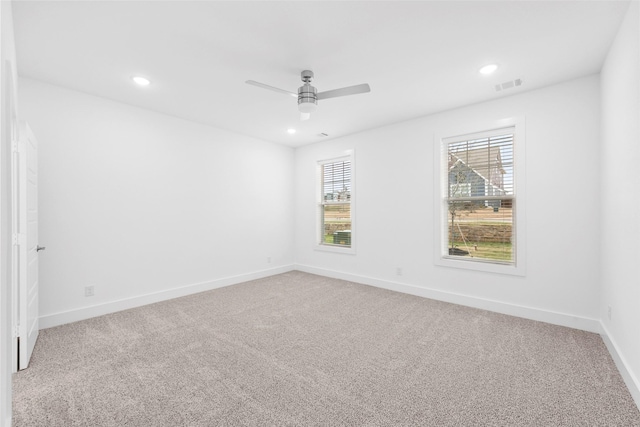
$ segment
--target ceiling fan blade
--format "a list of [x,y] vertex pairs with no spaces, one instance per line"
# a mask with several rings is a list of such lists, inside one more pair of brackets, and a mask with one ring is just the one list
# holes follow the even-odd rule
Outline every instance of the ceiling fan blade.
[[292,96],[297,98],[299,96],[297,94],[286,90],[281,89],[268,85],[251,80],[247,80],[246,83],[255,86],[270,90],[288,95]]
[[310,117],[310,113],[300,113],[300,119],[301,121],[308,120]]
[[370,87],[367,83],[338,89],[321,92],[317,94],[317,99],[319,100],[337,97],[357,94],[370,92]]

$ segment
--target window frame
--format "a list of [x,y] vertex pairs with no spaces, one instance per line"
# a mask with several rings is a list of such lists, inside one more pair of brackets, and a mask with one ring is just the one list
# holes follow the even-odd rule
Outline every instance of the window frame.
[[[353,150],[347,150],[337,157],[325,158],[316,162],[316,239],[314,249],[329,252],[347,254],[355,254],[357,237],[355,222],[355,202],[356,198],[355,181],[355,158]],[[335,205],[337,204],[349,204],[350,208],[351,224],[351,237],[350,246],[328,244],[324,242],[324,230],[323,209],[325,205]],[[340,203],[332,202],[327,203],[324,199],[323,176],[323,166],[327,164],[340,162],[349,160],[351,168],[350,187],[351,187],[349,201]]]
[[[525,180],[526,175],[525,164],[525,122],[524,117],[513,117],[494,121],[486,121],[469,124],[438,132],[434,137],[434,263],[439,266],[494,273],[524,276],[526,272],[525,221],[526,205]],[[513,166],[514,172],[513,181],[513,206],[512,243],[514,258],[513,263],[493,262],[489,260],[449,256],[448,239],[449,232],[448,199],[449,186],[448,171],[448,145],[453,140],[467,140],[494,135],[499,131],[508,128],[513,128]]]

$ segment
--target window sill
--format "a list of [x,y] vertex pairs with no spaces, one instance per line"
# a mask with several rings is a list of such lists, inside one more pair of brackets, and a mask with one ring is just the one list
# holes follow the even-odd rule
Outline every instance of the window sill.
[[348,247],[337,245],[322,244],[318,244],[314,246],[314,250],[326,252],[337,253],[342,254],[355,255],[356,253],[354,246]]
[[480,260],[462,259],[452,257],[442,256],[437,258],[435,264],[440,266],[461,269],[487,272],[492,273],[504,274],[520,276],[525,276],[525,267],[512,264],[503,263]]

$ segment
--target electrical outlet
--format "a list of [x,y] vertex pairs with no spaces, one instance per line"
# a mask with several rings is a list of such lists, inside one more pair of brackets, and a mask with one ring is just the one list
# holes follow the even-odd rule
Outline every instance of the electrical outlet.
[[609,304],[607,314],[608,315],[608,319],[611,320],[612,318],[612,308]]
[[272,258],[271,257],[267,257],[267,263],[271,264],[270,263],[272,262]]
[[94,285],[87,285],[89,286],[85,286],[85,297],[87,297],[94,296],[95,292],[94,294],[95,288],[94,290]]
[[403,272],[402,273],[402,269],[401,267],[397,267],[396,270],[396,275],[401,276],[402,276]]

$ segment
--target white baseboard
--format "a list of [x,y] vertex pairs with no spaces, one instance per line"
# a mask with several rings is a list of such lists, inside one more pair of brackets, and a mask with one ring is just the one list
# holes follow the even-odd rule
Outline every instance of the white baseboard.
[[188,295],[232,285],[288,272],[293,270],[293,264],[273,268],[245,274],[223,278],[201,283],[194,284],[124,299],[52,314],[44,315],[39,317],[39,323],[40,329],[44,329],[60,325],[103,315]]
[[575,316],[563,313],[516,305],[498,301],[486,299],[384,280],[326,269],[298,264],[293,264],[215,280],[181,287],[67,311],[40,316],[39,321],[40,328],[43,329],[162,301],[262,278],[295,270],[354,282],[455,304],[477,308],[514,316],[597,333],[602,333],[602,326],[599,320]]
[[490,311],[567,327],[600,334],[601,329],[599,320],[546,310],[518,305],[460,294],[453,293],[406,284],[394,282],[363,276],[304,265],[296,264],[294,268],[300,271],[349,281],[400,292],[417,296]]
[[640,380],[628,369],[628,365],[626,360],[619,351],[617,345],[611,336],[608,330],[603,322],[601,322],[602,333],[601,334],[602,338],[618,369],[637,406],[640,411]]

